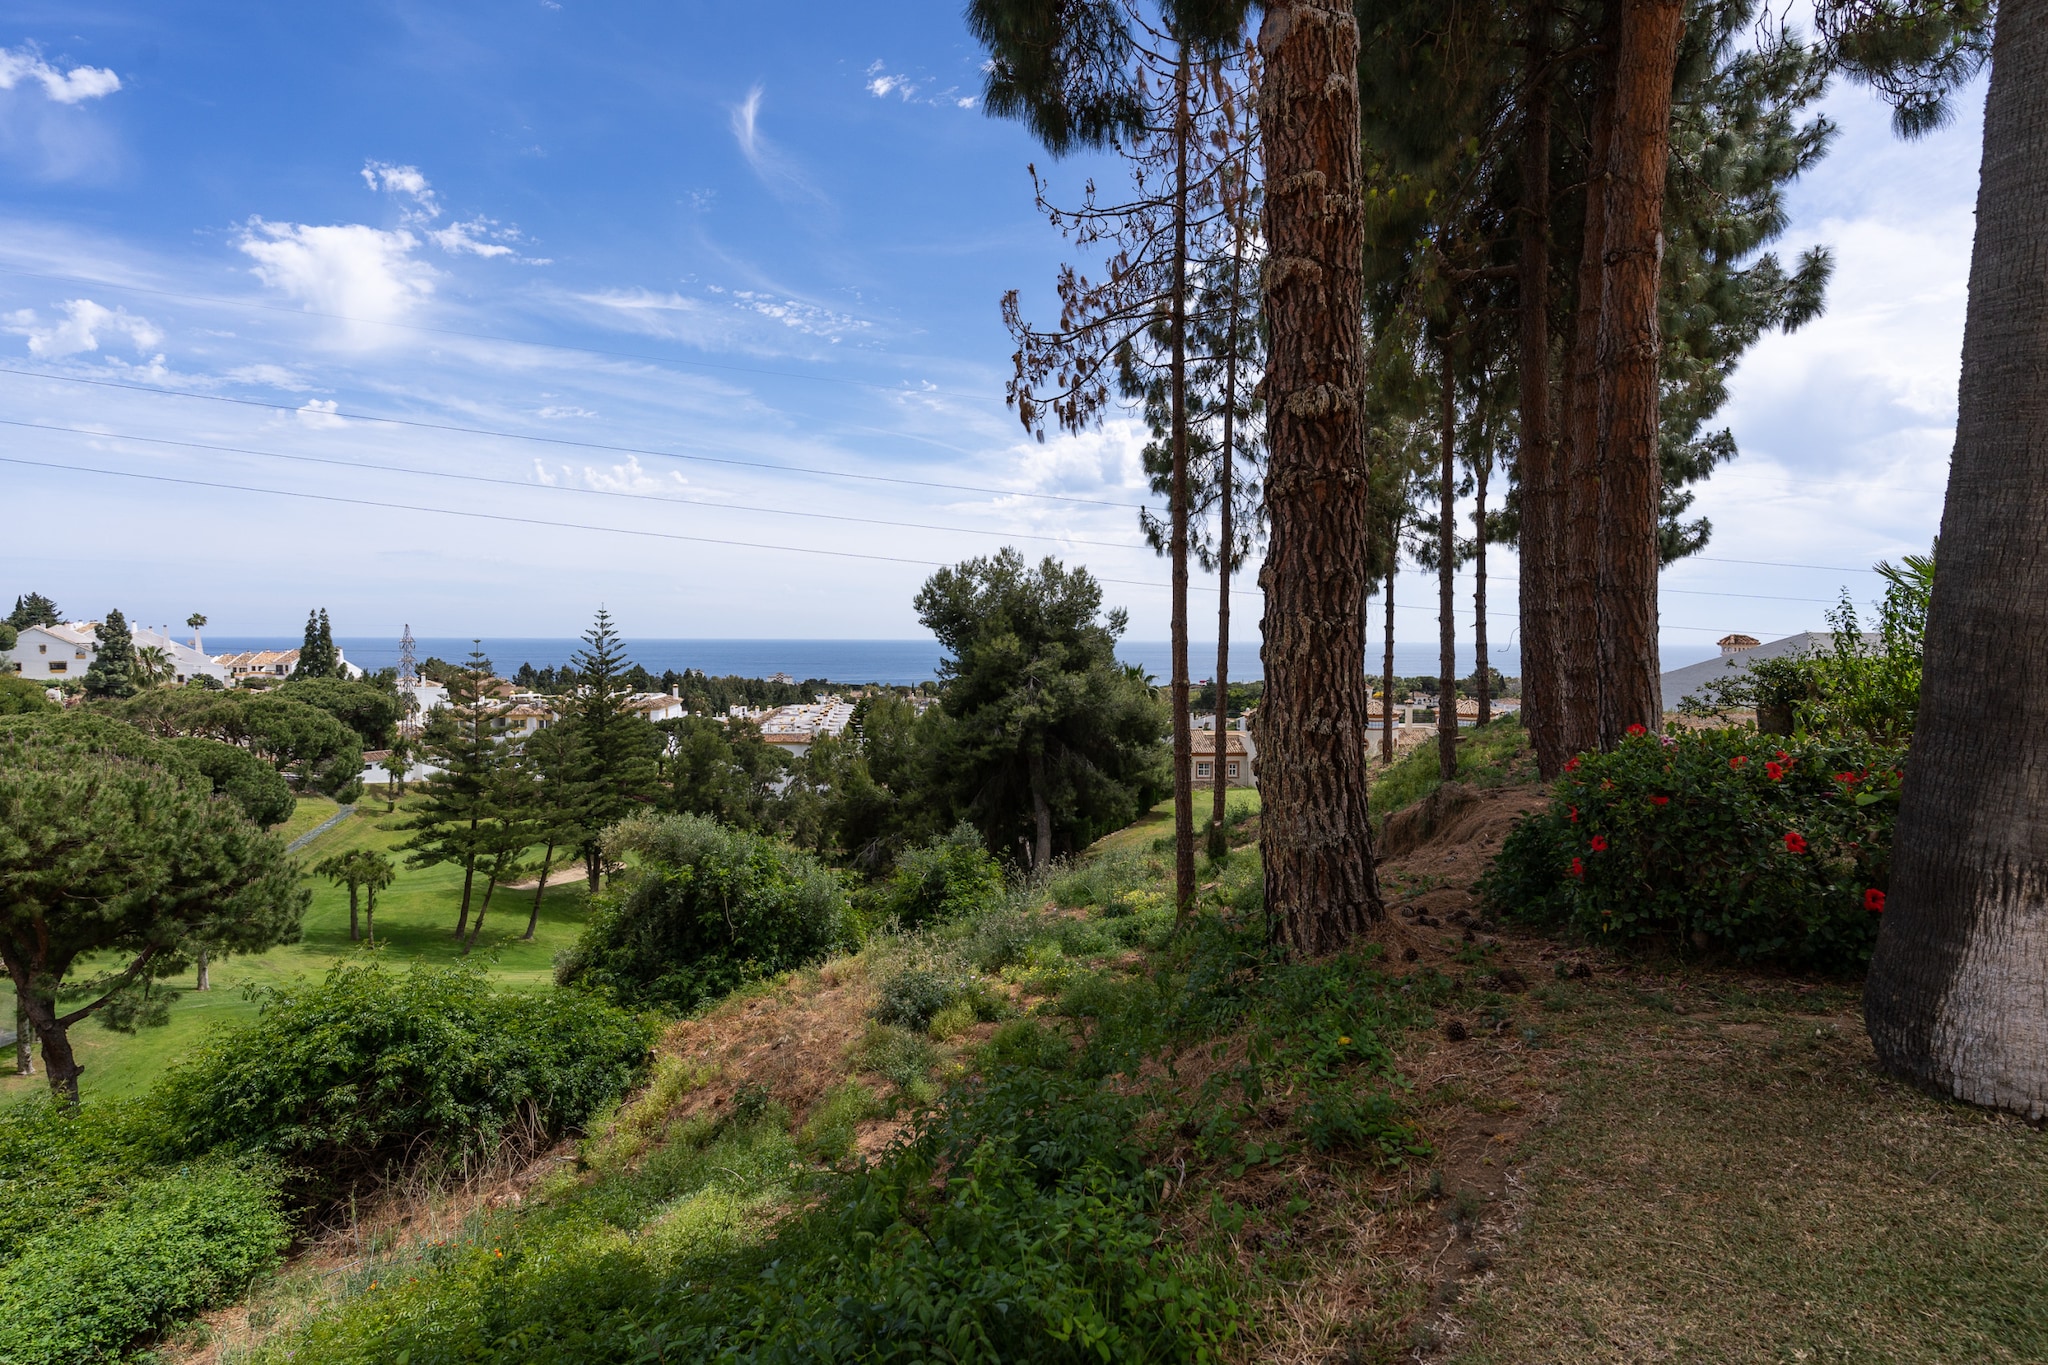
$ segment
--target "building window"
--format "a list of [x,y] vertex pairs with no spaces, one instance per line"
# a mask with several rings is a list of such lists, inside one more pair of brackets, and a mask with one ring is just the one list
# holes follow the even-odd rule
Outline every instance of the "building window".
[[52,674],[61,674],[68,672],[68,662],[64,661],[53,661],[48,666],[48,671]]
[[1207,777],[1211,775],[1212,771],[1212,765],[1208,762],[1198,762],[1196,765],[1196,776],[1201,777]]
[[48,650],[47,644],[39,644],[38,649],[40,654],[47,654]]
[[1227,766],[1227,776],[1231,778],[1235,778],[1239,776],[1240,766],[1237,762],[1230,762]]

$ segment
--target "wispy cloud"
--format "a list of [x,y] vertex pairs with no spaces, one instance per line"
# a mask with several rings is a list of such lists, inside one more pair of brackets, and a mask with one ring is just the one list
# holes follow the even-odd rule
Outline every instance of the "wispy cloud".
[[302,425],[316,429],[333,429],[346,427],[346,420],[337,415],[338,405],[337,400],[321,400],[315,399],[307,402],[296,411]]
[[139,354],[161,344],[164,335],[152,322],[118,307],[110,309],[89,299],[75,299],[62,302],[63,318],[44,322],[33,309],[23,309],[5,315],[5,330],[28,338],[29,353],[41,358],[50,359],[99,350],[102,335],[127,338]]
[[753,85],[744,100],[730,107],[730,126],[741,153],[757,176],[771,191],[784,198],[803,198],[829,207],[830,201],[806,173],[762,131],[760,115],[765,95],[764,87]]
[[[730,346],[771,353],[785,348],[773,342],[763,344],[762,334],[791,333],[835,344],[874,332],[873,322],[811,301],[770,292],[707,286],[706,296],[641,289],[610,290],[576,295],[577,302],[596,307],[611,325],[706,346]],[[774,326],[764,330],[763,321]]]
[[0,90],[13,90],[21,81],[31,81],[40,85],[48,98],[54,102],[69,105],[104,97],[123,88],[119,76],[111,69],[78,65],[67,71],[61,71],[47,63],[34,45],[30,44],[17,49],[0,48]]
[[510,258],[525,264],[540,265],[552,263],[546,258],[521,257],[515,244],[523,240],[523,233],[515,226],[506,227],[496,220],[479,215],[438,227],[433,226],[444,210],[430,182],[417,166],[392,164],[373,160],[366,162],[360,173],[369,189],[411,200],[411,206],[403,210],[401,220],[404,226],[418,229],[424,238],[451,255],[472,255],[484,258]]
[[905,103],[916,103],[937,107],[972,108],[978,103],[978,96],[961,95],[957,84],[933,90],[934,82],[888,71],[884,62],[878,59],[862,73],[868,78],[865,87],[873,97],[884,99],[894,98]]

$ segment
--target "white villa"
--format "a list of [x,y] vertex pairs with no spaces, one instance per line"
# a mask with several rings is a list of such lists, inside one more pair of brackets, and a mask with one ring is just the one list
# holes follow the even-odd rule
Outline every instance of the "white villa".
[[[37,681],[61,682],[84,675],[96,654],[98,622],[73,622],[60,625],[37,625],[21,630],[15,648],[7,654],[23,677]],[[180,685],[202,675],[226,683],[231,675],[220,662],[156,629],[138,626],[130,629],[136,649],[160,648],[170,660],[172,679]]]
[[[250,676],[268,677],[282,679],[289,676],[297,667],[300,655],[299,649],[282,650],[257,650],[219,656],[214,660],[234,679]],[[362,668],[347,661],[338,647],[336,657],[343,673],[348,679],[359,680],[365,675]]]
[[803,756],[819,736],[840,737],[852,721],[855,706],[832,694],[820,694],[813,704],[784,706],[761,714],[758,721],[764,741],[794,756]]

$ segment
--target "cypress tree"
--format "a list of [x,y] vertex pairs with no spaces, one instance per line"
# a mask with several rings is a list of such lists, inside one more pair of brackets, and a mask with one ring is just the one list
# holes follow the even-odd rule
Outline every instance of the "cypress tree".
[[135,648],[130,630],[122,612],[111,608],[97,632],[95,656],[85,675],[85,691],[88,698],[117,699],[133,695],[140,690],[135,661]]

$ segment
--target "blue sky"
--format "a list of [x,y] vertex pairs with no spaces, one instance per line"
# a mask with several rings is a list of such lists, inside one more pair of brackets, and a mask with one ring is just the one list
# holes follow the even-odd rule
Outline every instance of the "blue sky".
[[[902,637],[920,634],[909,601],[931,566],[1012,543],[1090,564],[1144,639],[1166,634],[1165,571],[1136,535],[1137,431],[1125,420],[1083,437],[1031,442],[1002,404],[1011,348],[996,312],[1002,290],[1018,286],[1044,317],[1062,245],[1033,210],[1026,163],[1045,160],[1017,127],[986,118],[958,3],[776,7],[520,1],[490,5],[7,4],[0,25],[0,419],[0,481],[11,516],[0,542],[0,594],[38,588],[81,616],[117,605],[149,623],[204,611],[222,635],[293,631],[310,605],[326,605],[342,635],[572,635],[603,601],[635,636]],[[1841,584],[1868,594],[1870,575],[1727,560],[1851,567],[1926,546],[1937,522],[1951,430],[1977,158],[1979,90],[1951,130],[1902,146],[1863,91],[1841,90],[1828,103],[1844,130],[1833,155],[1797,189],[1785,251],[1827,241],[1840,263],[1826,318],[1756,348],[1726,413],[1744,451],[1699,497],[1718,530],[1707,556],[1666,573],[1665,640],[1693,646],[1737,628],[1767,637],[1813,626]],[[1397,589],[1404,640],[1434,637],[1433,592],[1410,574]],[[1492,562],[1496,641],[1513,625],[1512,555]],[[1056,170],[1064,185],[1113,168],[1076,162]],[[1238,599],[1239,630],[1256,621],[1257,597]]]

